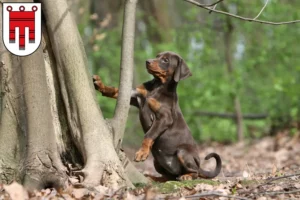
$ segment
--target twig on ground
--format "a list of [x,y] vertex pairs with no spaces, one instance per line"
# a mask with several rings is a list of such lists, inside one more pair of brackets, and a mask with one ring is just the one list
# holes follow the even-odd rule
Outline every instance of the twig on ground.
[[183,0],[185,1],[192,4],[210,11],[225,15],[242,20],[246,21],[259,23],[271,25],[277,25],[290,24],[299,23],[300,21],[300,20],[287,21],[281,22],[274,22],[262,20],[260,20],[244,17],[227,12],[221,11],[222,10],[213,9],[198,2],[194,0]]
[[290,191],[266,191],[262,192],[250,193],[256,196],[259,195],[272,195],[287,194],[291,194],[300,192],[300,190],[294,190]]
[[195,195],[188,196],[184,197],[187,199],[191,199],[201,197],[210,196],[225,197],[235,199],[245,200],[249,200],[248,198],[239,196],[231,195],[227,195],[217,192],[206,192],[208,193],[203,193]]
[[258,187],[269,184],[274,181],[282,179],[291,177],[296,176],[300,176],[300,173],[295,173],[297,174],[292,174],[278,177],[274,178],[272,178],[268,181],[258,186],[256,187]]
[[[291,177],[296,176],[300,176],[300,173],[296,173],[296,174],[287,175],[274,178],[269,179],[269,181],[267,178],[267,181],[257,186],[256,186],[248,191],[246,191],[239,194],[256,194],[252,192],[257,188],[260,188],[262,186],[267,185],[273,182],[274,181],[282,179]],[[260,192],[259,194],[261,194]]]
[[[183,198],[188,199],[192,199],[197,198],[197,199],[201,197],[215,196],[219,197],[223,197],[235,199],[245,200],[249,200],[249,198],[239,196],[231,195],[226,195],[222,193],[215,191],[211,192],[202,192],[202,193],[189,196],[186,196]],[[176,199],[179,197],[170,197],[172,198],[167,198],[170,199]]]

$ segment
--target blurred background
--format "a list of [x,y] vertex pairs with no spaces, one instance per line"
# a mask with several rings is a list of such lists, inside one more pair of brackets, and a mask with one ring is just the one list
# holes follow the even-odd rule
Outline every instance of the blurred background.
[[[239,20],[215,13],[211,13],[181,0],[139,0],[137,12],[135,47],[135,58],[134,87],[152,78],[145,69],[145,60],[156,56],[159,52],[168,50],[176,52],[184,58],[192,72],[193,76],[181,82],[178,88],[179,101],[182,111],[195,139],[200,143],[215,141],[223,143],[233,143],[239,141],[249,141],[284,132],[289,135],[298,137],[300,105],[299,101],[300,67],[300,50],[299,46],[300,24],[295,24],[275,26]],[[117,87],[119,79],[123,9],[124,1],[116,0],[69,0],[81,35],[83,39],[89,62],[89,69],[92,74],[99,74],[105,84]],[[300,19],[300,1],[294,0],[270,0],[267,6],[258,19],[270,21],[286,21]],[[265,4],[265,0],[224,0],[222,4],[218,4],[217,9],[246,17],[254,18]],[[135,149],[140,146],[143,135],[136,108],[131,107],[123,145]],[[105,118],[112,118],[116,101],[102,96],[98,93],[97,97]],[[200,3],[214,3],[212,0],[200,1]]]

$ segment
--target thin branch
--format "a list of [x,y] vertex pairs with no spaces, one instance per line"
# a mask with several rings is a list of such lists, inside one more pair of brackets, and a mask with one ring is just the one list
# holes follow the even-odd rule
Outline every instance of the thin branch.
[[263,11],[267,5],[269,1],[270,0],[266,0],[266,3],[265,4],[261,10],[255,18],[252,19],[255,20],[260,16],[260,15]]
[[[212,10],[215,10],[217,6],[217,4],[223,1],[224,0],[220,0],[210,5],[209,7],[213,6]],[[213,11],[209,11],[209,15],[211,12]],[[203,4],[202,3],[202,5],[203,5]]]
[[[196,115],[208,117],[215,117],[229,119],[234,119],[236,118],[236,114],[234,113],[219,113],[215,112],[201,111],[196,111],[192,113],[192,115]],[[243,119],[252,120],[257,120],[266,119],[268,116],[269,115],[264,113],[260,114],[255,114],[252,113],[248,114],[243,114],[242,117]]]
[[215,6],[219,3],[223,1],[224,0],[219,0],[214,3],[210,4],[201,4],[202,6],[209,7]]
[[273,22],[261,20],[258,20],[250,18],[240,16],[226,12],[215,9],[213,9],[209,7],[205,6],[194,0],[183,0],[185,1],[192,4],[205,9],[210,11],[218,13],[224,15],[228,16],[242,20],[252,22],[263,23],[261,24],[277,25],[290,24],[299,23],[300,21],[300,20],[287,21],[283,22]]
[[[213,6],[215,7],[212,8],[212,10],[215,10],[217,6],[217,4]],[[209,11],[209,14],[213,12],[211,11]]]

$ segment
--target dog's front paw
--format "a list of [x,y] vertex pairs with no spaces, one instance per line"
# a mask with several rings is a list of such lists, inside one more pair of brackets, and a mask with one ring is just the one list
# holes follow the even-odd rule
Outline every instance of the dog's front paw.
[[138,162],[143,161],[145,161],[149,155],[149,150],[146,150],[142,148],[137,152],[136,152],[134,161]]
[[104,85],[102,81],[98,75],[93,75],[93,82],[95,89],[100,91],[101,93],[102,89],[103,91]]

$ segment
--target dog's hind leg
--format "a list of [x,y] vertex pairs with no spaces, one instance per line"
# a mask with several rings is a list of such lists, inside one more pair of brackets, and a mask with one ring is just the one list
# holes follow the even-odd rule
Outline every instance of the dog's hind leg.
[[178,177],[179,180],[192,180],[197,178],[198,176],[198,172],[199,166],[198,162],[199,160],[196,161],[195,159],[194,152],[190,152],[190,149],[182,147],[179,147],[177,151],[177,156],[180,163],[184,169],[184,174]]
[[159,182],[164,182],[170,180],[176,180],[176,176],[175,176],[171,174],[159,164],[157,160],[154,159],[154,162],[153,162],[155,169],[158,173],[162,175],[162,177],[155,177],[157,178],[152,180]]
[[[178,148],[177,152],[177,156],[180,162],[184,168],[186,173],[185,176],[187,173],[190,177],[191,175],[189,174],[197,174],[197,176],[202,178],[211,179],[215,177],[219,174],[221,169],[222,163],[221,159],[219,155],[215,153],[211,153],[206,156],[204,160],[208,160],[211,158],[215,158],[216,162],[216,166],[214,170],[212,171],[207,171],[201,168],[200,163],[200,159],[197,151],[194,147],[186,145],[182,145]],[[185,177],[181,177],[186,180],[187,179],[186,175]]]

